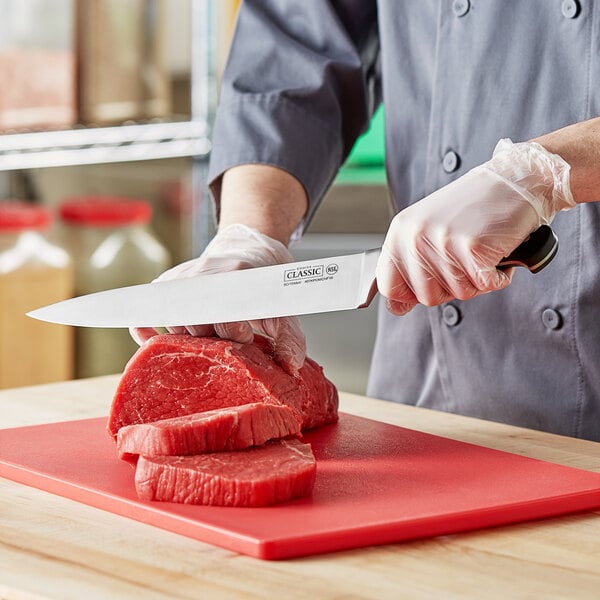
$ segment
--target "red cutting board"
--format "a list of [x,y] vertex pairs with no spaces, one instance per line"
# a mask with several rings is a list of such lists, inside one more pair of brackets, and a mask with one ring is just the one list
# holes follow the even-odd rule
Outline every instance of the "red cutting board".
[[540,461],[345,414],[341,415],[339,424],[324,427],[303,436],[312,445],[317,461],[317,477],[313,497],[265,508],[222,508],[139,501],[135,492],[133,467],[117,458],[115,445],[105,430],[106,418],[98,418],[0,430],[0,476],[230,550],[264,559],[278,559],[400,541],[546,517],[600,506],[600,474]]

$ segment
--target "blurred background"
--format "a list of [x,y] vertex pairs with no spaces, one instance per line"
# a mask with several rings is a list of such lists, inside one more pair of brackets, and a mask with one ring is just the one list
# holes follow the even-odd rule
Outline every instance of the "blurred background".
[[[206,182],[212,120],[239,2],[232,0],[0,0],[0,325],[0,388],[12,387],[120,372],[137,347],[125,331],[78,329],[40,323],[24,316],[25,311],[72,296],[123,285],[149,282],[168,267],[198,255],[214,233],[214,219]],[[341,170],[304,238],[291,249],[298,260],[356,252],[381,245],[390,217],[384,166],[383,115],[380,109]],[[326,373],[341,390],[364,394],[375,331],[376,306],[364,310],[302,318],[310,356],[323,365]]]

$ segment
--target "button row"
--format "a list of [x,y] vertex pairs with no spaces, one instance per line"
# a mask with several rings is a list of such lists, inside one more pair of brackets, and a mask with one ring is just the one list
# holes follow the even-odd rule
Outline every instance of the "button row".
[[[578,17],[580,13],[580,2],[577,0],[563,0],[561,6],[562,15],[566,18],[572,19]],[[470,11],[471,5],[470,0],[454,0],[452,4],[452,9],[455,16],[459,18],[465,16]]]
[[[448,150],[444,155],[442,159],[442,167],[445,172],[449,174],[455,172],[460,166],[460,157],[454,150]],[[561,4],[561,9],[562,15],[566,18],[573,19],[579,16],[581,9],[579,0],[563,0]],[[470,0],[453,0],[452,9],[456,17],[463,17],[470,11],[471,5]]]
[[[541,316],[542,322],[547,329],[554,330],[560,329],[563,323],[563,319],[561,314],[557,309],[548,308],[543,311]],[[462,314],[457,306],[450,304],[446,304],[442,310],[442,321],[449,327],[453,327],[459,324],[462,319]]]

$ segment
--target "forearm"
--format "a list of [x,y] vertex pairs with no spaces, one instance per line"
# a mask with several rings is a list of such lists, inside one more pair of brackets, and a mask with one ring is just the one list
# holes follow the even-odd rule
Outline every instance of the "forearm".
[[600,200],[600,118],[595,118],[590,120],[574,124],[539,137],[533,140],[551,152],[559,155],[571,166],[570,177],[570,185],[574,200],[578,203],[592,202]]
[[252,227],[273,238],[287,245],[290,237],[306,213],[308,202],[306,193],[301,183],[288,172],[272,166],[257,164],[239,165],[226,171],[221,183],[219,214],[219,229],[237,222]]

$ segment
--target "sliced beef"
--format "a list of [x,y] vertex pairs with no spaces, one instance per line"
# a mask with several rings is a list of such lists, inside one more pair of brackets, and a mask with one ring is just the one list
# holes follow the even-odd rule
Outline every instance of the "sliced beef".
[[300,434],[300,423],[292,409],[286,406],[254,403],[155,421],[150,423],[131,425],[119,428],[117,438],[117,449],[121,459],[133,454],[142,454],[146,456],[173,455],[187,455],[236,450],[261,445],[270,440]]
[[164,456],[150,457],[140,456],[135,473],[135,483],[138,496],[142,499],[194,504],[245,507],[256,507],[282,502],[309,495],[313,488],[316,472],[316,464],[310,445],[292,439],[269,442],[264,446],[235,451],[188,456]]
[[129,425],[150,422],[228,407],[254,403],[289,406],[295,413],[303,430],[337,421],[338,396],[335,386],[325,378],[322,368],[308,357],[296,377],[283,370],[274,360],[270,343],[264,337],[256,336],[253,343],[243,344],[217,338],[202,338],[185,335],[165,334],[153,337],[136,352],[127,365],[114,397],[108,424],[108,431],[115,439],[119,428]]

